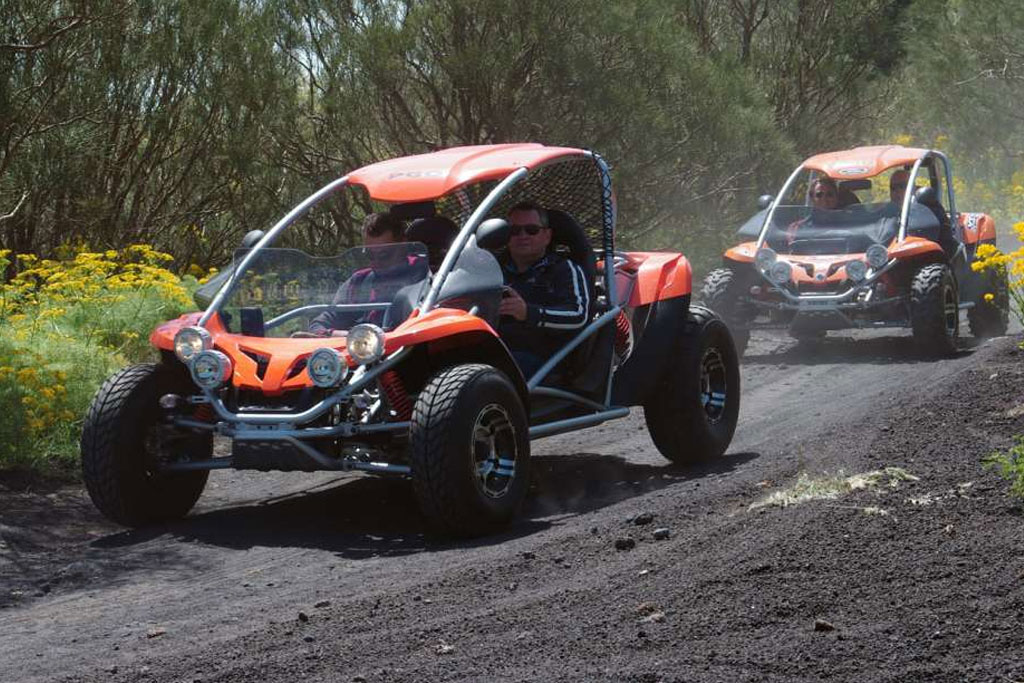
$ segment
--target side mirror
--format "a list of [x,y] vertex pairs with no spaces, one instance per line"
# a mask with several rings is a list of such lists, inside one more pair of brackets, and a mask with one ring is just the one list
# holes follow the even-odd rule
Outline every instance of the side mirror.
[[757,205],[759,210],[765,210],[771,205],[774,200],[774,196],[769,194],[764,194],[759,197],[757,201]]
[[477,245],[482,248],[489,250],[493,250],[500,249],[507,246],[510,236],[510,226],[507,220],[500,218],[493,218],[484,221],[477,229],[476,234]]
[[256,229],[248,232],[243,238],[241,244],[241,248],[248,249],[254,247],[265,235],[264,231]]

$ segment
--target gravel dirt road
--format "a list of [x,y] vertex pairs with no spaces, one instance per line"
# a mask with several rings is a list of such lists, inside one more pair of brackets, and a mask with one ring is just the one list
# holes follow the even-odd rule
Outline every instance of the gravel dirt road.
[[[853,332],[804,350],[783,336],[756,335],[743,366],[743,403],[737,436],[727,456],[696,470],[669,467],[650,443],[640,413],[592,430],[534,442],[534,484],[525,515],[505,534],[470,543],[444,543],[425,536],[407,483],[357,476],[216,473],[193,515],[180,523],[145,531],[125,531],[104,521],[76,487],[42,488],[5,480],[0,498],[0,681],[816,681],[1024,681],[1024,638],[1018,621],[1024,606],[1024,511],[1006,495],[1006,484],[980,466],[980,457],[1024,432],[1024,366],[1014,338],[997,339],[943,361],[920,362],[906,337]],[[759,503],[811,480],[830,480],[895,467],[833,497],[784,507]]]

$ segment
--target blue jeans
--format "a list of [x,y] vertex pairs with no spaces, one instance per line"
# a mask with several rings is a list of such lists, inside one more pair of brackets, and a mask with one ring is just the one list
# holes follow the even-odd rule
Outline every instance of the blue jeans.
[[527,381],[545,362],[544,358],[529,351],[516,350],[512,350],[513,357]]

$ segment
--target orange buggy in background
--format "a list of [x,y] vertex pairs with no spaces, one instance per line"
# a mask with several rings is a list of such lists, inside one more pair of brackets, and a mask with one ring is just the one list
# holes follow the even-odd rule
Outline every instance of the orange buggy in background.
[[[737,355],[727,326],[707,309],[690,305],[691,271],[682,254],[614,251],[614,209],[609,170],[598,154],[529,143],[456,148],[369,165],[323,187],[237,255],[233,267],[202,295],[206,310],[161,325],[150,336],[163,361],[124,369],[104,383],[88,412],[82,438],[83,471],[90,496],[106,517],[132,526],[184,516],[197,501],[211,469],[302,470],[353,470],[412,479],[414,493],[433,528],[462,536],[484,533],[512,520],[528,489],[531,439],[576,430],[628,415],[631,406],[643,405],[651,435],[661,454],[676,463],[722,455],[730,442],[738,415],[740,390]],[[507,208],[527,198],[549,209],[554,243],[585,271],[593,303],[587,324],[531,377],[524,377],[495,330],[504,277],[494,253],[508,242]],[[360,248],[330,257],[270,245],[321,202],[334,211],[377,203],[403,219],[444,215],[462,226],[439,264],[419,241]],[[336,291],[376,268],[392,273],[388,297],[358,294],[373,288],[347,287],[348,299],[338,300]],[[339,335],[310,338],[311,322],[327,310],[349,321]],[[230,439],[230,455],[213,454],[213,434]],[[363,198],[343,199],[338,193],[363,192]]]
[[[765,195],[759,201],[760,211],[741,228],[739,235],[749,239],[724,253],[723,266],[709,273],[702,286],[701,299],[728,322],[740,353],[745,349],[752,328],[783,327],[799,340],[821,339],[830,329],[908,327],[921,350],[932,355],[950,354],[956,349],[961,311],[965,310],[972,334],[979,337],[1004,335],[1008,322],[1009,298],[1006,280],[990,272],[975,273],[971,268],[979,244],[996,242],[993,218],[983,213],[959,213],[955,200],[949,161],[941,151],[878,145],[816,155],[806,160],[791,174],[776,197]],[[824,176],[833,180],[839,189],[839,206],[833,210],[811,207],[810,192],[816,180]],[[908,175],[907,191],[890,197],[887,177]]]

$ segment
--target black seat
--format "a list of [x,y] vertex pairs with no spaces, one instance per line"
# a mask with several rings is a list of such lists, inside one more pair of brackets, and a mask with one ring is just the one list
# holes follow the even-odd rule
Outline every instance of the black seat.
[[428,249],[430,270],[434,271],[439,267],[458,232],[456,224],[449,218],[442,216],[433,216],[414,220],[406,230],[406,240],[423,243]]
[[595,255],[585,231],[571,215],[561,210],[547,209],[549,226],[552,230],[551,247],[563,246],[567,251],[567,257],[582,268],[586,277],[591,308],[591,314],[595,310],[597,266]]
[[[602,399],[602,393],[613,351],[615,326],[608,324],[584,341],[560,366],[571,388],[583,394]],[[590,306],[587,319],[591,320],[601,311],[597,299],[597,259],[586,233],[573,216],[563,211],[547,209],[549,226],[552,230],[552,247],[564,247],[567,257],[582,268],[586,277]]]
[[941,203],[937,193],[932,186],[924,186],[917,189],[914,193],[914,201],[929,209],[935,216],[939,223],[938,242],[948,257],[952,258],[955,254],[959,245],[954,235],[952,225],[948,215]]

